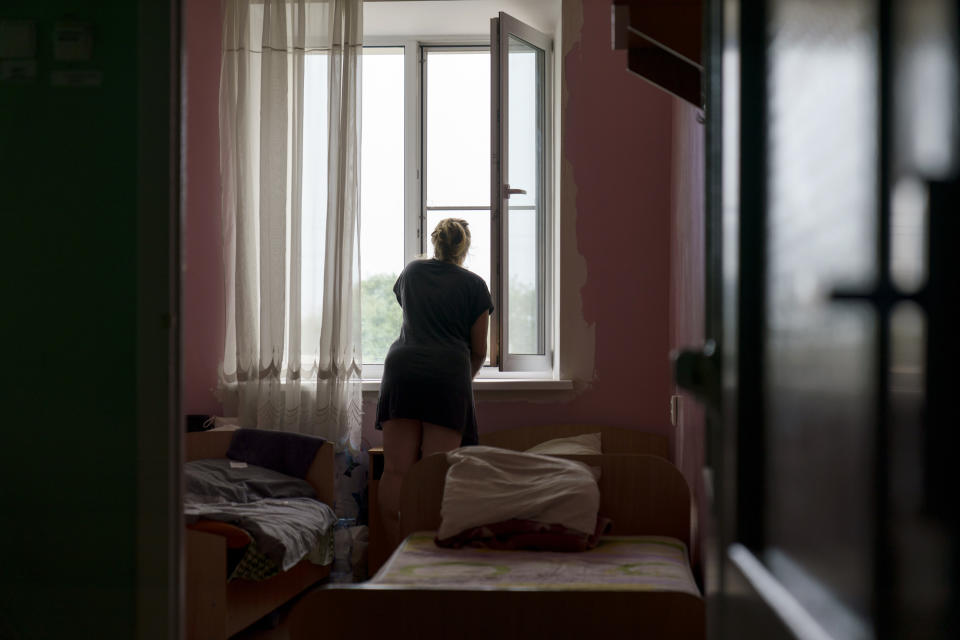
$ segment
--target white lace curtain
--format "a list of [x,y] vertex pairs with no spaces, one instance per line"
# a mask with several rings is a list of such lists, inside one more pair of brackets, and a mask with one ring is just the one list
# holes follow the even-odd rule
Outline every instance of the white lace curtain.
[[226,287],[225,345],[218,392],[226,413],[237,415],[242,426],[312,433],[354,450],[359,446],[361,419],[359,253],[360,63],[362,39],[362,0],[226,0],[220,90],[220,126],[223,252]]

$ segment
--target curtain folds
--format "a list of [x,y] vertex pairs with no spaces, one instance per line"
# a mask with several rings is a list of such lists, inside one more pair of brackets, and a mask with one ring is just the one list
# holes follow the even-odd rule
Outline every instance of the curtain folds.
[[226,0],[220,90],[221,213],[226,299],[224,355],[219,374],[218,394],[226,413],[237,415],[242,426],[301,432],[321,436],[353,451],[359,448],[361,421],[359,251],[360,60],[362,43],[362,0]]

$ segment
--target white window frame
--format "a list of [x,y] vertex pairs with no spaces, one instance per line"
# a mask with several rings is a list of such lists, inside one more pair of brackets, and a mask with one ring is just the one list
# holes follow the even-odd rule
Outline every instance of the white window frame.
[[[499,276],[495,300],[500,310],[495,343],[500,347],[497,355],[500,371],[511,372],[552,372],[554,368],[553,321],[553,253],[552,244],[554,219],[552,201],[553,188],[552,67],[552,39],[501,11],[497,17],[491,19],[491,78],[497,77],[498,83],[492,83],[491,98],[491,200],[492,238],[499,238],[498,256],[497,272]],[[542,102],[538,125],[542,146],[537,202],[541,203],[542,218],[539,222],[538,244],[541,250],[538,267],[542,279],[538,288],[538,307],[540,321],[538,341],[543,349],[543,354],[510,354],[509,349],[509,298],[505,284],[509,268],[509,243],[508,222],[503,214],[509,198],[504,181],[508,174],[507,167],[508,155],[501,152],[508,144],[509,122],[508,112],[502,109],[501,97],[506,94],[509,84],[508,56],[501,56],[500,52],[507,50],[508,39],[511,35],[543,50],[543,85],[539,91]]]
[[[425,156],[424,99],[425,92],[424,51],[431,48],[490,47],[491,39],[483,36],[413,37],[365,37],[364,47],[404,48],[404,264],[428,252],[428,233],[421,232],[426,220],[426,193],[424,187]],[[553,242],[555,220],[552,195],[554,186],[553,141],[552,47],[545,49],[544,72],[544,153],[541,185],[545,219],[540,240],[543,249],[540,268],[543,275],[541,310],[542,326],[545,354],[538,356],[513,356],[498,362],[491,357],[491,364],[481,368],[476,380],[487,380],[498,389],[506,388],[499,385],[514,379],[531,381],[517,388],[538,388],[535,381],[555,379],[554,313],[553,296],[555,260]],[[507,311],[501,285],[505,254],[499,252],[498,241],[505,247],[505,239],[494,214],[494,204],[491,200],[491,293],[497,310],[491,318],[491,355],[504,353],[499,349],[500,328]],[[363,363],[364,391],[374,391],[383,371],[383,365]],[[491,139],[498,134],[491,128]],[[491,65],[495,58],[491,49]]]

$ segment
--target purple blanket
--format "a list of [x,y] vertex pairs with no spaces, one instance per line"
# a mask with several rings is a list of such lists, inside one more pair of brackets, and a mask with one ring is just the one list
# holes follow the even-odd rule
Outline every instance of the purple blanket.
[[227,452],[227,458],[267,468],[291,476],[304,478],[318,450],[326,441],[322,438],[293,433],[253,429],[239,429],[234,433]]

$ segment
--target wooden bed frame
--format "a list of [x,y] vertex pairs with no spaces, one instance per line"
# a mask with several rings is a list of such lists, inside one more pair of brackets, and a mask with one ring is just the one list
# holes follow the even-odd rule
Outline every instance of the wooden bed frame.
[[[346,636],[363,627],[365,637],[485,639],[489,638],[596,637],[638,637],[703,640],[705,636],[705,608],[703,599],[687,593],[669,592],[509,589],[442,589],[383,584],[334,585],[313,590],[296,602],[288,618],[291,640],[304,640]],[[681,473],[663,457],[640,454],[606,454],[597,456],[558,456],[600,467],[601,513],[613,518],[613,535],[665,535],[690,543],[690,491]],[[405,478],[401,499],[401,528],[405,536],[415,531],[437,530],[440,522],[440,508],[448,463],[444,454],[437,454],[417,462]]]
[[[599,513],[612,519],[611,535],[662,535],[679,539],[690,547],[690,491],[681,473],[669,462],[657,456],[630,454],[606,454],[602,455],[564,455],[555,457],[580,461],[594,467],[601,467]],[[433,531],[439,528],[441,520],[441,503],[449,464],[445,454],[435,454],[420,461],[412,467],[404,482],[401,498],[401,533],[404,537],[416,531]]]
[[668,440],[666,436],[635,429],[603,425],[581,424],[561,424],[556,425],[530,426],[500,430],[482,434],[479,438],[479,444],[504,448],[518,451],[522,451],[548,440],[593,433],[601,433],[602,452],[606,454],[647,454],[669,459]]
[[[223,536],[187,529],[186,534],[186,592],[187,636],[188,640],[220,640],[237,633],[328,575],[331,567],[316,565],[305,559],[290,569],[264,581],[236,580],[228,583],[226,571],[227,555],[226,540]],[[318,451],[304,479],[314,487],[318,500],[334,506],[334,453],[332,444],[324,443]],[[233,430],[225,430],[186,434],[186,461],[209,458],[225,458],[233,434]]]
[[[669,459],[668,438],[663,435],[650,433],[636,429],[594,424],[561,424],[512,428],[481,434],[479,444],[521,451],[548,440],[592,433],[601,433],[602,450],[604,454],[647,454]],[[368,558],[368,572],[371,576],[381,567],[393,551],[386,541],[378,504],[379,482],[383,469],[383,448],[370,448],[369,453],[368,518],[369,531]]]

